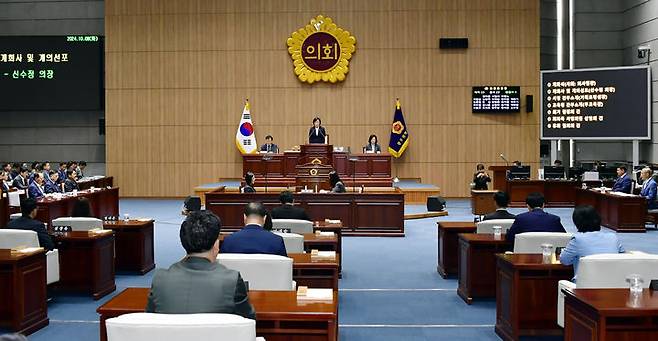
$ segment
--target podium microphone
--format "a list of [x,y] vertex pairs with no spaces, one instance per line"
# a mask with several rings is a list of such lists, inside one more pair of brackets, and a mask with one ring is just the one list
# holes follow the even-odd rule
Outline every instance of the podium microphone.
[[352,163],[352,171],[353,189],[353,193],[356,193],[355,189],[356,187],[356,180],[355,182],[356,174],[355,170],[356,162],[360,161],[359,160],[359,159],[355,157],[351,157],[347,159],[349,160],[348,161]]
[[505,157],[503,153],[502,153],[498,156],[506,162],[506,166],[509,166],[509,162]]

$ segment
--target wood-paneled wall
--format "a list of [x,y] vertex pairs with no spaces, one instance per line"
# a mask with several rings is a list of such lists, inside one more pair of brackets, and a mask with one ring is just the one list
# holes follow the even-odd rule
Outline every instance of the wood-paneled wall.
[[[271,133],[282,149],[305,142],[312,118],[319,113],[334,145],[350,146],[358,151],[371,133],[377,134],[383,147],[387,145],[396,96],[400,98],[410,135],[410,145],[403,157],[394,162],[393,174],[402,177],[421,177],[423,182],[440,185],[443,195],[451,197],[468,196],[468,186],[476,163],[497,164],[499,153],[531,164],[536,169],[539,155],[538,112],[525,113],[525,94],[535,95],[535,108],[539,107],[539,0],[107,0],[106,1],[106,87],[107,173],[114,176],[124,196],[182,196],[190,194],[194,186],[226,177],[241,177],[241,158],[233,142],[245,98],[249,98],[259,145]],[[285,42],[290,33],[322,13],[356,36],[357,46],[346,81],[338,84],[303,84],[296,79]],[[471,89],[475,85],[521,85],[523,113],[494,115],[470,113]],[[438,50],[439,37],[469,37],[468,50]]]

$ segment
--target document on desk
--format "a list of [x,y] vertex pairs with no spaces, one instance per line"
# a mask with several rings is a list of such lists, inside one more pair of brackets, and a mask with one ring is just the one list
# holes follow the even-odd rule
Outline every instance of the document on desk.
[[333,301],[333,288],[307,288],[303,294],[298,293],[297,298],[298,301]]

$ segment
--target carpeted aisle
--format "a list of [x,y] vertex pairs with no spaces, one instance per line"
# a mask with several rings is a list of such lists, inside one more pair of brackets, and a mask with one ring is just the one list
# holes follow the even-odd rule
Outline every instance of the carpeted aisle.
[[[495,300],[477,301],[469,307],[456,295],[457,280],[453,279],[443,280],[436,271],[437,261],[437,243],[436,220],[455,221],[472,220],[469,200],[449,200],[447,209],[451,215],[444,217],[405,221],[406,238],[386,238],[346,237],[343,241],[343,277],[340,282],[339,334],[342,341],[391,340],[499,340],[493,329],[495,321]],[[50,325],[29,337],[32,341],[98,340],[98,316],[94,310],[115,294],[127,287],[149,287],[152,276],[152,272],[144,276],[118,275],[116,279],[117,291],[98,302],[86,296],[56,296],[54,301],[49,304]],[[121,213],[128,213],[133,217],[152,217],[156,219],[155,242],[156,267],[167,267],[185,255],[177,237],[181,220],[181,202],[174,200],[139,200],[125,199],[120,202]],[[627,249],[658,253],[658,232],[652,231],[645,234],[621,234],[621,238]],[[575,229],[570,217],[572,209],[564,208],[547,210],[561,216],[564,226],[571,231]],[[406,212],[424,212],[423,206],[406,206]],[[561,338],[529,338],[527,340],[558,340]],[[513,213],[521,213],[523,209],[513,209]]]

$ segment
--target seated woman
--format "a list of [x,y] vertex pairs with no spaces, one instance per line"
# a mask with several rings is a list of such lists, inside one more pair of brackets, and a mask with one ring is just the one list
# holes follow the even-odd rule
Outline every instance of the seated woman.
[[74,205],[72,209],[71,217],[93,217],[91,208],[90,203],[88,199],[83,197],[79,197],[74,203]]
[[373,134],[369,136],[368,143],[367,145],[363,147],[363,152],[366,153],[381,153],[381,148],[378,144],[378,140],[376,135]]
[[253,172],[247,172],[244,179],[245,181],[245,186],[241,187],[240,190],[241,193],[252,193],[256,192],[255,188],[254,187],[255,180],[255,176]]
[[332,171],[329,173],[329,177],[331,188],[332,186],[331,192],[334,193],[345,193],[346,191],[345,185],[344,185],[336,171]]
[[484,164],[480,163],[476,165],[476,172],[474,173],[473,180],[474,187],[472,188],[475,190],[487,190],[488,188],[488,182],[491,182],[491,178],[485,170],[485,168]]
[[[575,208],[572,217],[573,221],[576,226],[578,231],[560,254],[560,262],[565,265],[573,265],[574,269],[574,274],[577,274],[579,259],[585,256],[606,253],[623,253],[624,249],[619,240],[616,233],[611,231],[601,231],[600,225],[601,219],[598,213],[592,206],[584,205]],[[575,275],[572,281],[576,281]]]

